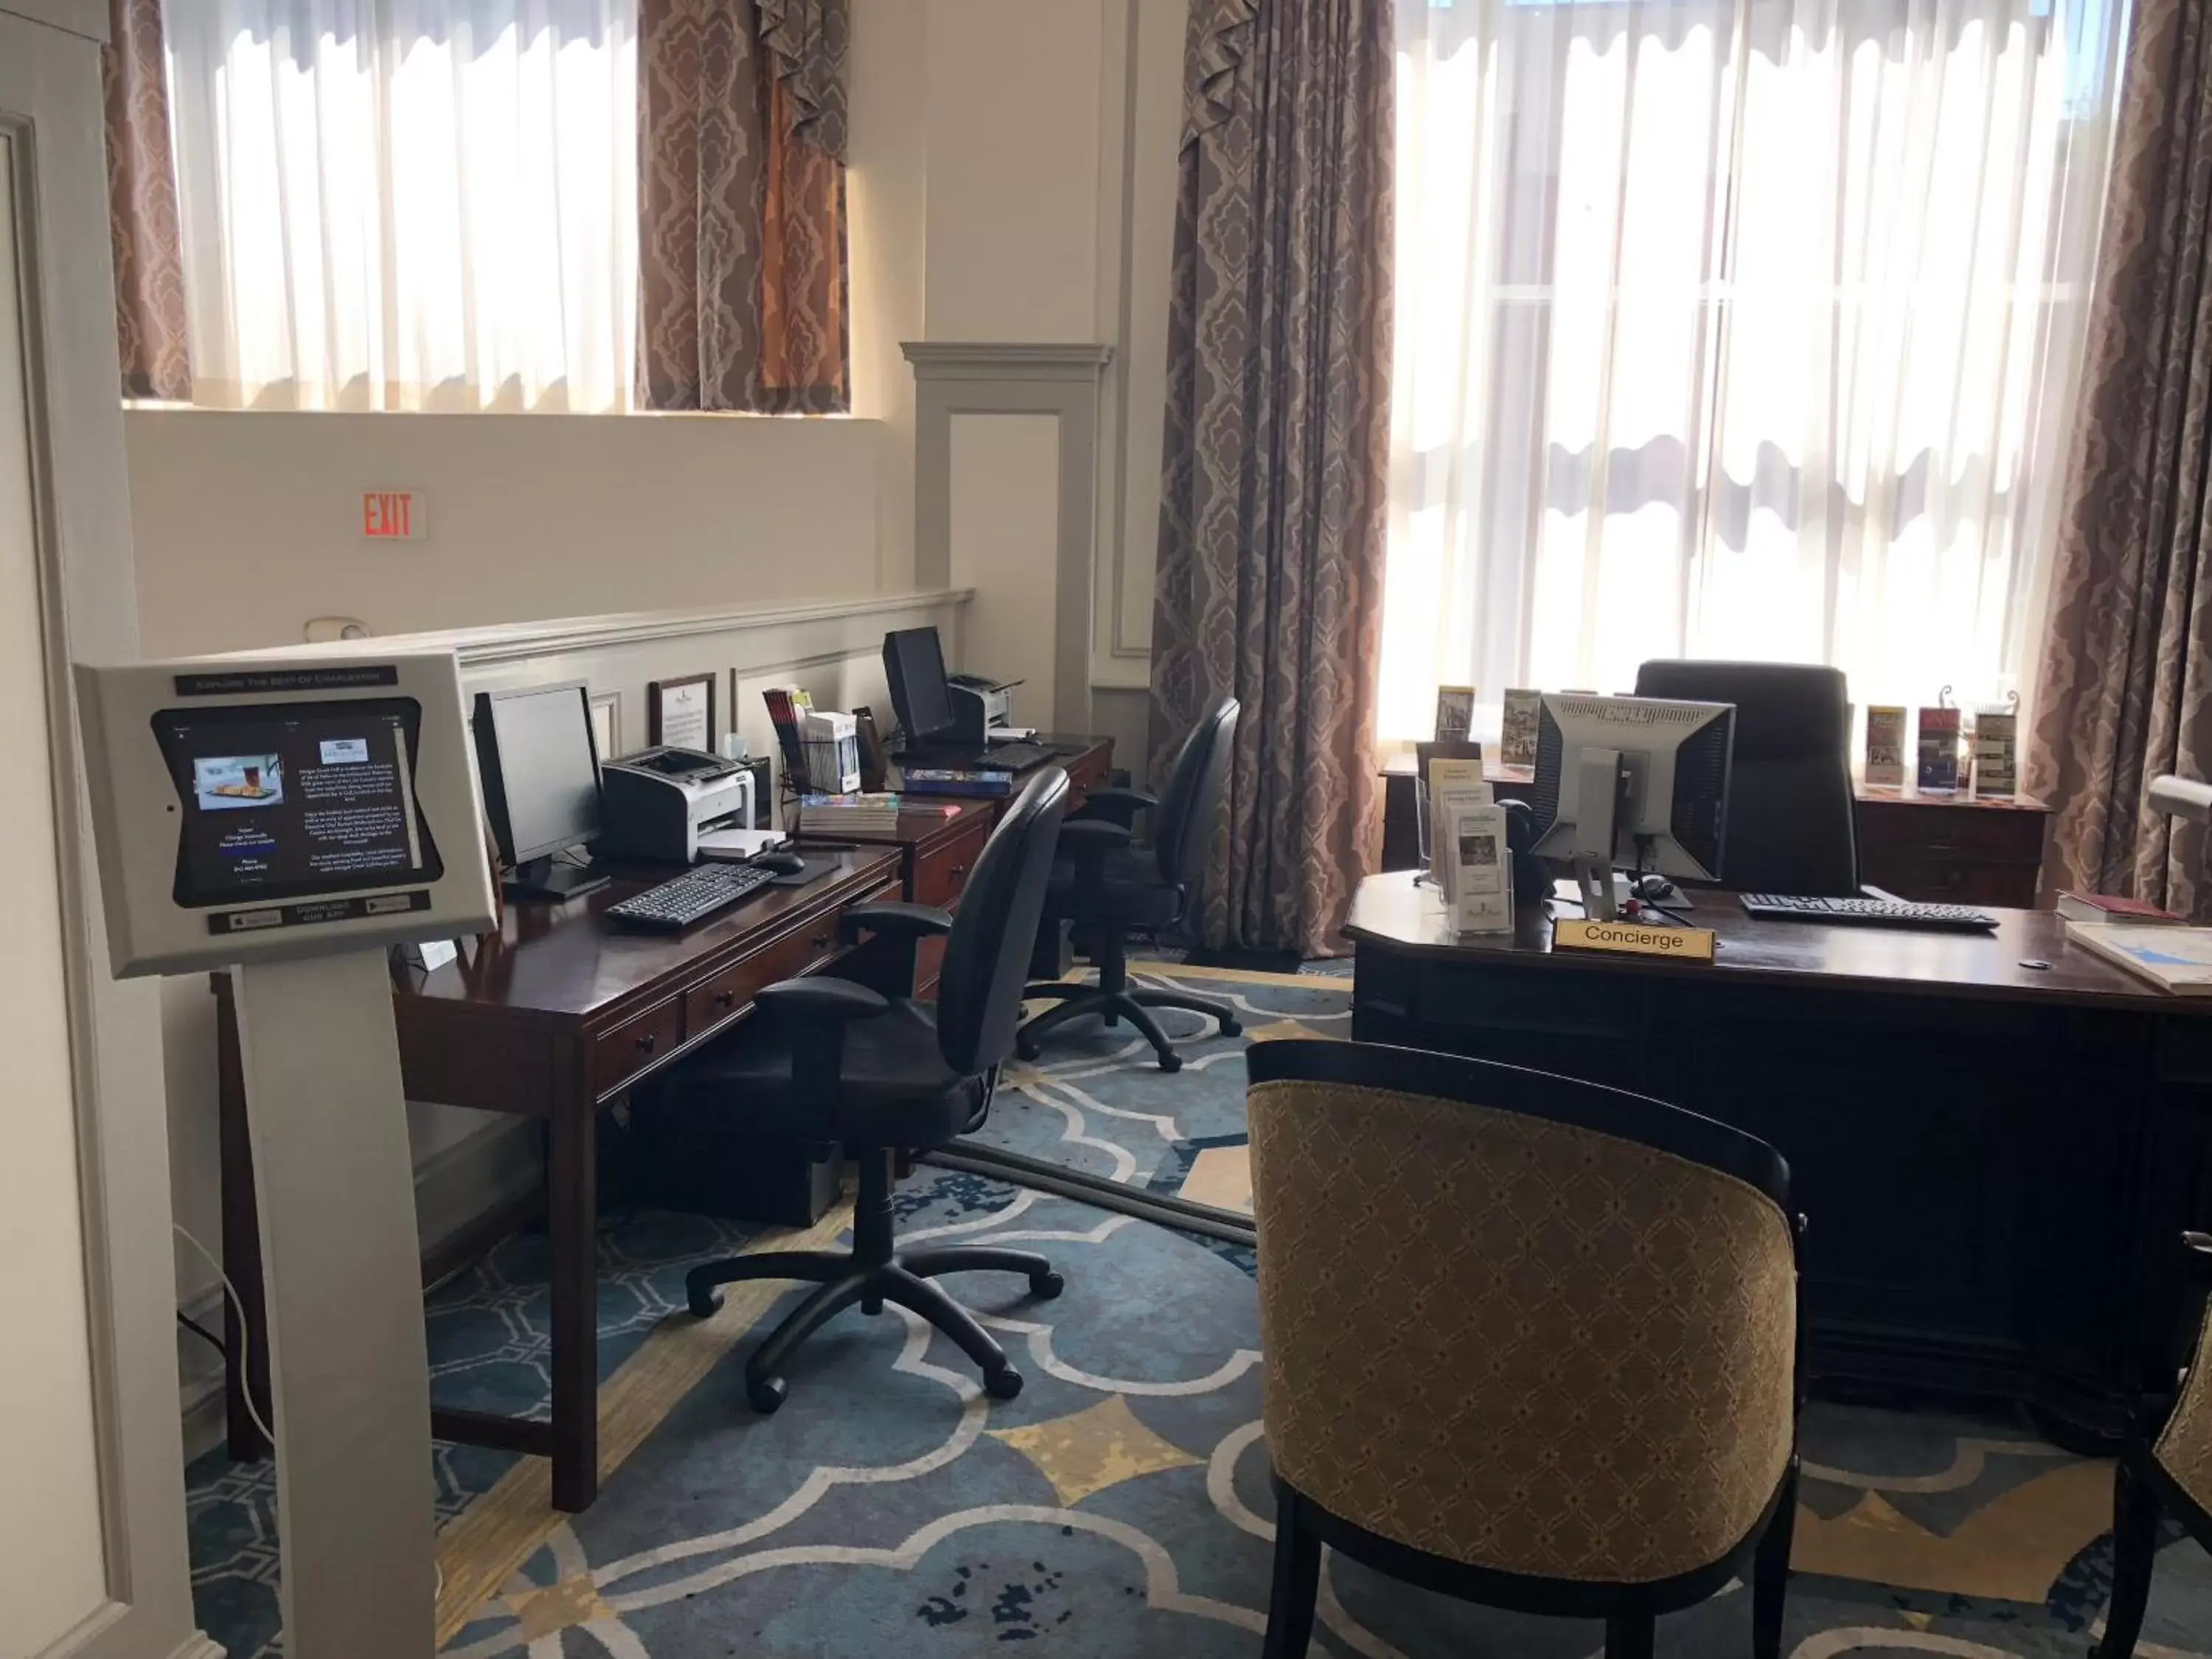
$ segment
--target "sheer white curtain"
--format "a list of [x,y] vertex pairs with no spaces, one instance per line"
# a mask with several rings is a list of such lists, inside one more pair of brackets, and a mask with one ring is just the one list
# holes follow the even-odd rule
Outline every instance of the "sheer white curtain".
[[372,410],[625,410],[631,400],[636,305],[636,0],[189,0],[166,10],[195,402],[220,406]]
[[1475,683],[1490,702],[1508,685],[1626,690],[1645,657],[1679,654],[1827,661],[1846,669],[1856,702],[1931,702],[1947,684],[1967,703],[2021,688],[2065,448],[2107,160],[2120,0],[1400,0],[1398,237],[1391,525],[1381,720],[1385,738],[1427,735],[1437,683]]

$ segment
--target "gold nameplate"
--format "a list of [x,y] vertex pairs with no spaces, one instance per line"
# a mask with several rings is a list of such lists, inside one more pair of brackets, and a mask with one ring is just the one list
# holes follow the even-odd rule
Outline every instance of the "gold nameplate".
[[1630,921],[1597,921],[1560,918],[1553,923],[1553,944],[1555,949],[1602,951],[1711,963],[1715,959],[1717,934],[1711,929],[1653,926]]

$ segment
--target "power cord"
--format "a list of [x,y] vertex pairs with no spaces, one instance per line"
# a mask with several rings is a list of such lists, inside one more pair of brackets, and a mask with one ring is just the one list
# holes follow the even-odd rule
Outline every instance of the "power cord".
[[260,1414],[253,1399],[251,1378],[249,1325],[241,1298],[218,1258],[182,1224],[173,1222],[173,1230],[212,1267],[217,1275],[238,1320],[240,1352],[232,1360],[239,1370],[241,1398],[248,1415],[272,1447],[276,1443],[276,1436]]
[[[173,1230],[215,1270],[238,1320],[240,1352],[234,1362],[240,1370],[241,1397],[246,1412],[272,1449],[276,1445],[276,1436],[260,1414],[253,1401],[248,1359],[250,1342],[248,1322],[239,1294],[218,1258],[186,1228],[173,1221]],[[228,1346],[179,1310],[177,1316],[180,1322],[229,1358]],[[442,1565],[434,1560],[434,1595],[441,1600],[446,1588]]]

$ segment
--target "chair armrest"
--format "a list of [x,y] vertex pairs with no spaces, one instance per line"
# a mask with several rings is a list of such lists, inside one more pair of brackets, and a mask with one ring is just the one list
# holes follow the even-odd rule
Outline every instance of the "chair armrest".
[[1101,819],[1064,821],[1060,829],[1060,842],[1073,856],[1074,887],[1079,892],[1098,884],[1102,878],[1105,858],[1110,850],[1132,845],[1133,833],[1128,827]]
[[876,992],[860,984],[825,976],[809,976],[780,981],[756,993],[757,1002],[787,1024],[794,1083],[805,1097],[820,1102],[830,1124],[830,1139],[842,1139],[836,1132],[842,1108],[842,1062],[846,1028],[852,1021],[872,1018],[890,1011],[891,1002]]
[[1158,808],[1158,798],[1145,791],[1121,786],[1106,786],[1087,792],[1083,806],[1067,823],[1104,822],[1132,829],[1137,811]]
[[854,1019],[876,1017],[890,1010],[890,1001],[874,990],[852,981],[823,976],[808,976],[776,982],[755,994],[757,1003],[802,1024],[838,1025]]
[[2212,1287],[2212,1234],[2192,1230],[2185,1231],[2181,1236],[2185,1260],[2184,1276],[2190,1282],[2200,1287]]
[[902,901],[882,901],[850,907],[843,912],[840,923],[841,935],[845,943],[852,943],[861,932],[872,932],[908,939],[948,934],[953,923],[949,913],[938,907]]

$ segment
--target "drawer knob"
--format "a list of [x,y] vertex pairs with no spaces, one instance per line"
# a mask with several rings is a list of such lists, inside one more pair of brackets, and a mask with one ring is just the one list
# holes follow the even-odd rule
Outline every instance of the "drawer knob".
[[952,866],[949,874],[955,879],[963,877],[968,872],[969,866],[964,863]]
[[636,1046],[640,1052],[649,1054],[653,1052],[657,1045],[657,1035],[648,1032],[640,1036],[636,1041]]
[[831,935],[825,932],[813,936],[811,941],[811,947],[817,950],[826,949],[831,941]]
[[714,1006],[719,1008],[726,1009],[732,1007],[737,999],[734,991],[726,989],[719,992],[714,1000]]

